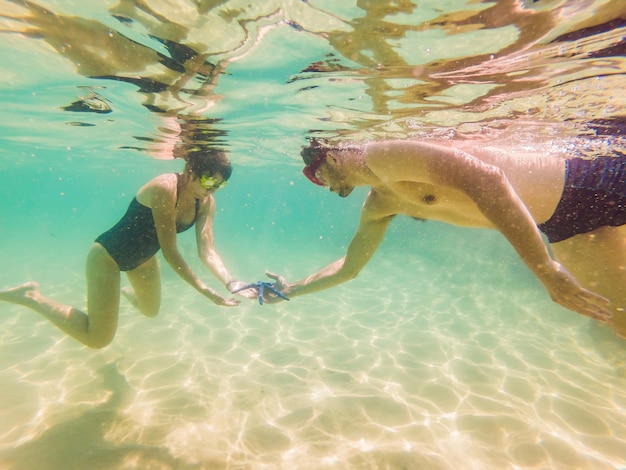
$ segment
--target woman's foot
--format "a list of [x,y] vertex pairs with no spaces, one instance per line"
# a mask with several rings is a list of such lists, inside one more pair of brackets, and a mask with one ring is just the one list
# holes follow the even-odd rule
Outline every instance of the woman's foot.
[[6,290],[0,291],[0,300],[21,305],[28,305],[32,302],[37,300],[35,299],[40,296],[39,284],[35,282],[28,282],[23,284]]

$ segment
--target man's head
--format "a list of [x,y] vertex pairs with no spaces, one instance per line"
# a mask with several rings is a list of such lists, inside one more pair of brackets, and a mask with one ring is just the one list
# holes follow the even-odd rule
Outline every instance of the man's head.
[[320,167],[326,160],[328,153],[332,148],[322,141],[322,140],[314,138],[310,140],[309,146],[302,147],[301,155],[305,164],[303,171],[303,174],[313,183],[320,186],[327,186],[324,182],[317,178],[316,174]]
[[354,184],[351,183],[352,175],[351,166],[346,164],[349,155],[361,155],[363,151],[362,147],[352,146],[336,146],[332,145],[326,140],[322,139],[312,138],[308,146],[303,147],[301,153],[305,166],[302,173],[313,183],[320,186],[328,186],[332,192],[335,192],[342,197],[348,196],[354,188]]

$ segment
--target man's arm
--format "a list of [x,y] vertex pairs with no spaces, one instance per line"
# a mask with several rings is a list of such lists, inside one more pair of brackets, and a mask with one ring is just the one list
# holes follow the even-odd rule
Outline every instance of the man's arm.
[[413,181],[447,187],[463,192],[473,201],[484,216],[507,238],[522,260],[543,284],[554,301],[581,314],[605,320],[610,317],[606,299],[583,288],[559,263],[552,259],[532,216],[500,168],[482,161],[465,152],[447,147],[417,142],[393,141],[370,144],[367,148],[366,155],[368,166],[385,182]]
[[362,209],[359,225],[349,245],[346,255],[311,275],[293,283],[289,283],[280,276],[270,273],[266,274],[277,281],[276,287],[289,297],[293,297],[323,290],[355,278],[372,257],[381,242],[393,216],[377,217],[372,215],[371,207],[374,197],[371,191]]

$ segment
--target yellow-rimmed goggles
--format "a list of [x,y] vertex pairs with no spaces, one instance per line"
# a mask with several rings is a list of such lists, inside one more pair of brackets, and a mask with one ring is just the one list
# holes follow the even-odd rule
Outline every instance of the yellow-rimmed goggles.
[[227,184],[227,180],[222,180],[219,184],[214,176],[208,176],[204,175],[200,177],[200,183],[203,188],[210,190],[218,190],[224,188]]

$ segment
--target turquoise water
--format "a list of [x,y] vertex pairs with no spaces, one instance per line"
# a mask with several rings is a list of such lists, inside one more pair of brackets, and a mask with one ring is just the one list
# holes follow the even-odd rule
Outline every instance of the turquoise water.
[[[400,1],[134,2],[52,0],[41,4],[47,11],[4,0],[0,2],[1,169],[5,179],[0,191],[0,288],[36,279],[50,297],[81,307],[85,301],[84,255],[95,237],[117,220],[138,188],[153,175],[181,169],[180,161],[163,159],[178,139],[189,139],[192,118],[206,140],[230,149],[234,172],[230,185],[217,195],[216,242],[219,251],[233,275],[253,282],[269,269],[296,280],[345,254],[366,192],[362,188],[345,200],[303,179],[298,151],[309,134],[360,140],[387,137],[477,140],[528,154],[534,151],[595,153],[625,146],[617,129],[624,118],[624,5],[622,1]],[[555,305],[499,233],[396,218],[378,252],[357,279],[327,291],[264,307],[248,301],[235,309],[215,308],[182,282],[162,261],[163,307],[159,317],[147,320],[123,301],[115,342],[102,351],[88,350],[24,308],[0,303],[0,467],[15,469],[153,468],[158,469],[336,469],[612,469],[626,467],[626,353],[624,343],[604,328]],[[181,253],[207,283],[213,282],[196,257],[192,233],[180,236]],[[191,57],[183,45],[205,56],[174,65],[162,58]]]

